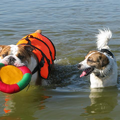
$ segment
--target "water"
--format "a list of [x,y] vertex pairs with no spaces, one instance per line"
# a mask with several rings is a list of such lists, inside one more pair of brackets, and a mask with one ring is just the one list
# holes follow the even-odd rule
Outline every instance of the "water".
[[79,78],[80,73],[77,69],[76,65],[83,59],[87,52],[96,48],[95,40],[96,42],[95,34],[97,34],[99,29],[106,28],[110,28],[113,33],[113,37],[110,43],[110,47],[116,57],[118,65],[118,81],[120,81],[119,75],[120,71],[120,42],[119,38],[120,34],[120,25],[119,27],[120,19],[120,1],[116,0],[50,0],[19,0],[1,0],[0,5],[0,44],[16,44],[19,39],[28,34],[33,32],[38,29],[42,29],[44,35],[45,35],[51,39],[55,45],[57,54],[55,64],[55,69],[49,78],[51,86],[47,87],[43,87],[31,86],[28,90],[26,89],[16,94],[11,95],[2,93],[0,93],[0,120],[119,120],[120,116],[119,112],[120,110],[120,85],[116,88],[101,89],[93,90],[91,91],[89,87],[89,77]]

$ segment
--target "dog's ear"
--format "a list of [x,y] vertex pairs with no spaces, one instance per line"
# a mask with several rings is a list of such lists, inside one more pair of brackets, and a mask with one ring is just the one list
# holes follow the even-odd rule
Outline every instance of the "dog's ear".
[[33,47],[29,45],[25,45],[24,48],[27,52],[31,52],[35,49]]
[[104,55],[103,55],[99,57],[99,62],[100,60],[101,67],[104,67],[109,64],[109,62],[108,58]]
[[5,46],[6,48],[6,45],[0,45],[0,53],[2,51]]

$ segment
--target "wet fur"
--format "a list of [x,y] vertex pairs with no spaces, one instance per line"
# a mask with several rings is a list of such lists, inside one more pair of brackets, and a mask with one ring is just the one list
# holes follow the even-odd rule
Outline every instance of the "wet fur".
[[[27,45],[0,45],[0,62],[4,63],[5,64],[9,64],[17,66],[21,66],[26,65],[32,72],[34,69],[38,64],[38,60],[34,53],[32,52],[33,48],[31,46]],[[47,85],[47,83],[44,79],[43,81],[40,76],[38,71],[32,75],[32,79],[31,81],[33,82],[30,82],[36,85]],[[34,32],[41,33],[41,30],[38,30]],[[15,62],[12,61],[15,59]]]
[[[84,74],[82,75],[86,74],[86,75],[90,74],[90,83],[91,83],[90,87],[93,88],[100,88],[112,86],[116,86],[117,84],[117,64],[115,58],[115,57],[110,56],[106,53],[100,52],[100,50],[105,49],[110,50],[109,45],[108,47],[108,42],[109,40],[112,36],[112,34],[110,30],[106,30],[107,29],[103,30],[99,30],[99,34],[97,36],[97,45],[98,51],[94,50],[89,52],[86,56],[84,60],[78,64],[78,69],[82,70],[86,70]],[[85,73],[89,72],[88,73],[88,74]]]

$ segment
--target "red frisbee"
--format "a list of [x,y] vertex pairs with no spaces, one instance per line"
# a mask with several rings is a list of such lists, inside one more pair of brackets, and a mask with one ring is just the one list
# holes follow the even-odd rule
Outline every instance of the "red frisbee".
[[2,63],[0,63],[0,91],[4,92],[5,93],[14,93],[18,92],[22,90],[30,83],[32,74],[31,75],[31,71],[25,66],[17,67],[10,65],[6,65]]

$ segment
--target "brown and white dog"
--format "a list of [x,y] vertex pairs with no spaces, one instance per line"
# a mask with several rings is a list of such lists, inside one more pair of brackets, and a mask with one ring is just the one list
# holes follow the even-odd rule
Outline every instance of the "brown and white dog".
[[87,54],[84,60],[78,64],[78,69],[83,70],[82,75],[81,73],[80,77],[86,76],[90,74],[90,78],[91,88],[99,88],[112,86],[116,86],[117,84],[117,64],[114,56],[110,51],[110,47],[109,49],[108,42],[109,40],[112,36],[112,34],[110,30],[109,29],[105,29],[103,30],[99,30],[99,34],[97,36],[97,44],[98,52],[97,50],[91,51]]
[[[31,47],[33,46],[27,45],[0,45],[0,62],[5,64],[17,66],[18,68],[18,66],[22,66],[24,65],[28,67],[31,71],[31,72],[35,70],[33,69],[37,68],[35,67],[38,66],[38,62],[39,62],[37,57],[32,51],[36,48]],[[39,84],[41,85],[45,84],[43,83],[39,72],[41,72],[37,70],[37,72],[35,72],[32,76],[32,80],[30,81],[35,81],[31,83],[35,84]],[[37,33],[41,34],[41,30],[38,30],[33,33]]]

